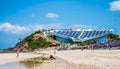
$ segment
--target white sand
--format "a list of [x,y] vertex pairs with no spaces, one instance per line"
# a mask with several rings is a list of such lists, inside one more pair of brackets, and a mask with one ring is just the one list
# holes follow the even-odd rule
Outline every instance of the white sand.
[[70,62],[76,64],[84,64],[92,67],[96,67],[100,69],[120,69],[120,50],[83,50],[85,51],[77,50],[73,50],[69,51],[58,51],[56,52],[56,56],[57,56]]
[[10,62],[14,62],[19,61],[30,58],[38,57],[42,55],[39,54],[29,53],[20,53],[19,57],[17,59],[16,57],[16,53],[1,53],[0,56],[0,65]]
[[[92,67],[89,69],[93,69],[91,68],[94,67],[101,69],[120,69],[120,50],[82,50],[84,51],[78,50],[70,50],[68,51],[57,51],[55,55],[56,56],[57,56],[65,60],[66,60],[71,63],[78,64],[84,64],[90,66]],[[20,53],[20,57],[18,58],[16,58],[16,53],[3,53],[5,54],[0,54],[0,65],[3,64],[10,62],[13,62],[23,60],[28,58],[32,58],[41,56],[40,54],[24,53]],[[49,51],[42,51],[41,54],[42,52],[47,53],[52,53]]]

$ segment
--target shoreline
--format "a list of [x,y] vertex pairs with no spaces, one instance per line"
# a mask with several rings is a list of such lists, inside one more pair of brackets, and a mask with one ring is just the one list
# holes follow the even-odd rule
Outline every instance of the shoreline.
[[6,63],[6,64],[0,67],[0,68],[7,69],[6,65],[7,66],[9,67],[12,63],[12,67],[14,67],[11,69],[16,69],[17,68],[24,69],[22,68],[27,69],[40,69],[38,68],[43,69],[87,69],[92,68],[93,69],[97,69],[99,68],[95,68],[85,65],[81,64],[77,65],[69,62],[65,60],[58,57],[54,57],[57,59],[53,60],[47,59],[43,60],[39,59],[42,57],[38,57],[38,58],[29,59],[20,61],[19,63],[13,62]]
[[18,58],[16,58],[16,53],[6,53],[0,54],[0,65],[5,64],[9,62],[15,62],[20,61],[31,58],[41,57],[43,53],[44,54],[48,54],[47,55],[48,58],[51,53],[52,55],[61,59],[68,62],[69,63],[73,65],[81,65],[81,64],[92,68],[99,69],[120,69],[120,50],[82,50],[84,51],[78,50],[70,50],[60,51],[56,51],[56,54],[54,54],[54,50],[50,50],[52,51],[37,51],[35,55],[35,53],[20,53],[20,57]]
[[16,53],[0,53],[0,65],[1,65],[11,62],[16,62],[20,61],[31,58],[40,57],[41,55],[40,54],[30,53],[22,53],[18,54],[20,55],[17,59],[16,56],[17,56]]

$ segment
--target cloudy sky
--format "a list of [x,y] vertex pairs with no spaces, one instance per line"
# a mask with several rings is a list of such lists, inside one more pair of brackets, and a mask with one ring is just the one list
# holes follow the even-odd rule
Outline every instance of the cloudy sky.
[[11,47],[13,48],[18,41],[19,38],[25,39],[23,38],[25,37],[36,30],[41,29],[49,29],[53,28],[57,29],[66,28],[72,28],[89,29],[96,29],[100,30],[109,29],[113,29],[113,33],[114,31],[114,25],[115,25],[117,30],[117,34],[120,34],[120,29],[119,31],[120,23],[120,0],[0,0],[0,49]]

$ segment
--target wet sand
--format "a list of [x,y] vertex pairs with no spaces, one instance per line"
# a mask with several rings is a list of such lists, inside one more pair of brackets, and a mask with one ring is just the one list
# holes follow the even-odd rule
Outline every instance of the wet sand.
[[40,57],[41,55],[40,54],[30,53],[20,53],[19,57],[17,59],[16,57],[16,53],[0,53],[0,65],[5,64],[11,62],[15,62],[19,61],[30,58]]
[[25,69],[92,69],[90,68],[94,69],[98,69],[99,68],[94,68],[89,66],[80,64],[76,65],[77,64],[69,63],[69,62],[57,57],[54,57],[57,59],[53,60],[49,59],[45,60],[42,60],[38,58],[32,59],[31,60],[33,61],[28,60],[30,61],[25,61],[27,60],[20,62],[25,65],[25,67],[24,65]]
[[[56,58],[56,60],[49,60],[42,63],[40,68],[43,69],[92,69],[90,68],[94,69],[95,69],[95,68],[87,66],[87,65],[78,64],[78,65],[70,63],[69,62],[59,58]],[[39,68],[39,67],[38,66],[38,68]],[[96,69],[97,69],[97,68],[96,67]]]

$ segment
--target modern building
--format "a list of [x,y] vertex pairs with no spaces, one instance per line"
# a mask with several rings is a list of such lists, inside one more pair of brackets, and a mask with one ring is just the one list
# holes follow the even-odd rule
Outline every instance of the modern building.
[[90,30],[92,31],[88,30],[90,31],[86,30],[81,30],[83,31],[79,30],[53,30],[49,32],[51,33],[50,34],[54,35],[55,36],[55,40],[58,41],[68,43],[77,43],[87,41],[99,43],[103,43],[108,42],[108,34],[112,33],[112,31],[110,30]]

